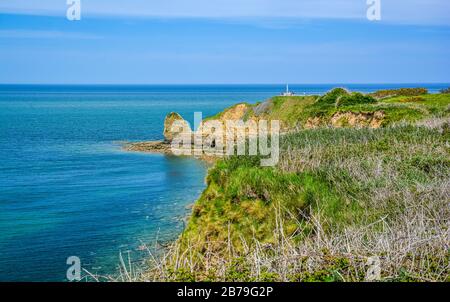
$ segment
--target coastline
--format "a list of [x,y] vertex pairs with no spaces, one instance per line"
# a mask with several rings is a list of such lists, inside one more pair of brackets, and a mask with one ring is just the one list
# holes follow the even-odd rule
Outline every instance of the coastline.
[[182,156],[195,158],[203,161],[206,163],[211,165],[222,157],[207,155],[203,153],[201,156],[191,155],[175,155],[172,151],[171,144],[166,141],[162,140],[158,140],[156,141],[149,141],[131,142],[127,142],[123,143],[121,147],[124,151],[133,152],[148,153],[161,154],[171,156]]
[[[375,112],[382,106],[386,113],[375,126],[372,120],[359,118],[357,122],[349,114],[341,116],[339,124],[331,124],[322,116],[318,126],[290,132],[282,139],[280,164],[276,167],[260,167],[247,157],[233,156],[218,162],[207,172],[207,186],[192,206],[191,214],[186,215],[186,227],[168,248],[162,262],[157,262],[142,276],[143,280],[166,281],[250,281],[324,281],[325,279],[363,281],[365,276],[355,275],[354,271],[363,271],[367,257],[365,247],[361,244],[363,237],[375,242],[380,240],[391,241],[404,232],[404,222],[410,220],[409,212],[391,212],[389,196],[382,200],[382,208],[373,207],[372,199],[362,187],[367,186],[377,196],[378,184],[369,182],[365,177],[358,181],[335,176],[367,173],[363,166],[369,167],[383,179],[384,189],[397,195],[411,196],[410,192],[415,190],[414,186],[403,188],[396,187],[390,179],[394,177],[412,177],[410,183],[414,183],[416,174],[424,173],[424,184],[431,185],[432,176],[428,176],[428,171],[435,169],[443,182],[448,175],[443,168],[449,164],[445,159],[445,151],[424,144],[431,136],[435,144],[443,145],[449,120],[443,111],[444,117],[432,114],[417,115],[416,107],[431,108],[439,101],[439,109],[435,113],[445,109],[448,104],[450,97],[443,95],[432,96],[424,94],[419,96],[396,96],[375,100],[355,95],[355,99],[347,98],[346,110],[356,107],[352,114]],[[426,277],[442,281],[442,276],[421,262],[409,270],[418,277],[404,277],[402,271],[409,258],[395,260],[417,236],[429,236],[416,227],[413,235],[406,238],[402,244],[395,248],[379,251],[386,254],[388,263],[384,273],[394,276],[385,280],[421,280]],[[320,232],[330,242],[348,237],[346,233],[375,222],[382,213],[392,216],[389,220],[394,226],[393,233],[373,232],[353,233],[354,239],[350,244],[358,253],[357,257],[342,252],[348,246],[316,244],[314,233]],[[423,246],[417,246],[412,253],[419,258],[430,249],[434,254],[432,261],[445,261],[445,252],[440,245],[445,235],[441,224],[429,225],[440,235],[429,239],[430,243]],[[130,143],[123,145],[126,151],[172,154],[169,141],[165,140]],[[284,259],[285,268],[273,254],[284,254],[287,240],[290,254],[301,254],[301,259],[315,262],[313,269],[307,272],[299,266],[295,259]],[[306,106],[316,106],[317,102],[324,101],[333,116],[336,112],[333,98],[340,99],[335,91],[313,102],[309,102]],[[270,263],[280,264],[282,268],[268,264],[263,272],[253,270],[255,265],[250,258],[260,259],[265,258]],[[415,162],[418,156],[427,162],[427,168],[423,171],[413,165],[405,167],[404,162]],[[345,233],[334,233],[326,229],[328,224],[339,225]],[[308,213],[299,220],[290,214],[299,209]],[[439,212],[444,200],[440,197],[433,205],[433,211]],[[285,101],[289,107],[304,105],[286,97]],[[272,210],[275,205],[286,207],[286,213]],[[382,169],[370,163],[392,163]],[[325,217],[320,218],[310,215],[319,211],[325,213]],[[361,100],[366,107],[361,113],[361,106],[354,104]],[[433,152],[436,158],[430,161],[427,156]],[[264,114],[270,117],[275,112],[271,109]],[[393,160],[395,164],[396,174],[391,174]],[[397,108],[411,108],[398,114]],[[306,122],[315,116],[302,116]],[[234,107],[216,115],[223,116]],[[423,123],[437,125],[432,127],[423,127]],[[336,190],[335,186],[353,190]],[[440,188],[437,184],[433,189],[439,193]],[[205,261],[217,266],[204,266]],[[392,154],[401,154],[398,158],[391,158]],[[420,205],[421,201],[418,197],[414,202]],[[313,233],[302,233],[305,228]],[[183,258],[192,253],[194,258]],[[332,271],[338,271],[341,276],[336,276]],[[299,246],[296,237],[304,243]],[[345,152],[349,147],[355,152]],[[251,258],[242,257],[251,253]],[[407,144],[414,144],[413,150]],[[243,265],[249,268],[241,271]],[[293,274],[286,275],[286,270]]]
[[153,153],[159,153],[166,154],[170,155],[173,154],[170,148],[170,144],[163,140],[158,140],[160,141],[153,141],[131,142],[127,142],[122,144],[122,149],[126,151],[138,152]]

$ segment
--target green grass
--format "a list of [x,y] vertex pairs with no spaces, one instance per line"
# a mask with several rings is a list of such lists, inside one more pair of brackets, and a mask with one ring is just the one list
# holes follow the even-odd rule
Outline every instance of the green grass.
[[[311,206],[316,209],[319,205],[326,214],[334,217],[336,221],[351,220],[352,207],[357,208],[354,204],[347,204],[337,196],[330,186],[317,175],[313,175],[306,173],[285,173],[273,168],[259,168],[259,163],[254,166],[250,166],[245,158],[234,157],[219,163],[209,172],[208,181],[208,187],[194,206],[193,213],[184,235],[188,237],[191,241],[197,239],[200,246],[205,242],[216,242],[218,247],[228,239],[228,228],[231,227],[231,239],[237,247],[243,235],[246,240],[250,240],[254,237],[262,242],[273,242],[273,229],[277,226],[273,209],[282,208],[286,231],[289,236],[294,234],[298,228],[297,223],[303,219],[300,213],[305,214]],[[243,160],[246,164],[240,165]]]
[[[265,114],[259,115],[258,118],[272,120],[279,120],[283,123],[288,127],[292,127],[303,120],[307,121],[306,120],[308,114],[305,110],[315,102],[318,96],[293,96],[289,97],[274,97],[267,101],[272,103],[272,106],[270,106],[270,112]],[[255,115],[250,113],[248,117],[249,118]]]
[[450,115],[450,94],[429,94],[427,95],[422,95],[419,100],[415,100],[407,97],[396,97],[385,100],[384,102],[388,104],[397,104],[410,107],[415,108],[424,112],[423,116],[445,117]]
[[[403,121],[408,122],[416,121],[424,118],[437,117],[444,117],[450,115],[450,94],[425,94],[417,96],[399,96],[376,100],[371,96],[358,93],[350,93],[343,89],[339,88],[331,91],[323,96],[298,96],[284,97],[278,96],[267,100],[268,104],[268,112],[257,115],[252,110],[248,110],[244,117],[244,121],[252,118],[272,120],[280,120],[284,129],[291,129],[305,126],[308,120],[312,118],[321,118],[321,124],[325,126],[329,124],[332,116],[338,112],[371,113],[382,111],[385,116],[381,126],[385,126]],[[213,117],[207,119],[219,118],[224,113],[219,113]],[[256,108],[257,105],[248,105],[252,108]]]
[[[314,215],[327,222],[323,225],[323,232],[335,232],[349,227],[370,225],[382,217],[395,218],[406,210],[406,200],[411,206],[422,200],[410,200],[410,194],[417,194],[417,187],[429,187],[432,192],[434,184],[449,180],[450,162],[450,150],[446,144],[450,138],[449,130],[442,132],[415,125],[377,129],[324,129],[308,130],[284,136],[281,142],[282,156],[279,166],[272,168],[260,168],[258,157],[235,156],[218,162],[208,173],[207,188],[194,206],[191,218],[179,242],[184,249],[190,247],[201,255],[207,250],[220,254],[226,254],[231,243],[236,254],[241,256],[248,247],[242,243],[256,240],[261,244],[276,244],[278,234],[273,230],[280,226],[278,221],[283,221],[283,232],[293,242],[300,243],[314,233],[314,224],[309,218]],[[387,196],[379,198],[380,191]],[[300,153],[292,157],[296,149]]]
[[[280,161],[276,167],[261,167],[259,156],[233,156],[218,161],[208,172],[207,187],[194,205],[187,226],[164,261],[149,275],[156,280],[265,281],[364,281],[367,257],[376,255],[382,258],[382,281],[449,281],[448,229],[450,214],[448,203],[450,176],[450,126],[449,113],[450,95],[400,96],[379,100],[338,90],[322,97],[276,97],[271,99],[270,109],[259,117],[281,119],[289,126],[304,122],[309,118],[318,116],[326,120],[338,111],[365,112],[383,111],[386,117],[382,127],[377,129],[321,128],[298,131],[282,136],[280,142]],[[425,118],[429,121],[422,124],[435,126],[419,126],[416,122]]]

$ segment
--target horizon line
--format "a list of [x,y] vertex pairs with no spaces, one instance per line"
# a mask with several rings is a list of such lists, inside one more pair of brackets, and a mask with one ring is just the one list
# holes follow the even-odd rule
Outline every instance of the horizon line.
[[42,86],[46,85],[59,86],[123,86],[155,86],[159,85],[162,86],[183,85],[187,86],[204,85],[287,85],[285,84],[294,85],[380,85],[384,84],[393,85],[393,84],[400,85],[427,84],[425,85],[442,84],[450,84],[450,80],[449,82],[324,82],[322,83],[318,82],[300,83],[290,82],[268,83],[0,83],[0,86],[13,85],[19,86],[20,85],[29,85]]

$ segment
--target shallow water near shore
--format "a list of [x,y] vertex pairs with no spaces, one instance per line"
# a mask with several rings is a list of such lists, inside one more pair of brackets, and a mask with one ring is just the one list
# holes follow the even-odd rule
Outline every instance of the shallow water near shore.
[[[126,253],[130,251],[133,260],[139,262],[147,254],[137,250],[142,243],[153,244],[156,239],[166,241],[175,239],[183,229],[185,217],[191,212],[188,206],[194,202],[203,189],[207,166],[194,158],[180,158],[158,154],[146,154],[126,152],[121,149],[121,141],[161,140],[165,114],[175,110],[192,123],[194,111],[201,111],[205,117],[214,114],[235,103],[245,101],[250,103],[263,100],[279,93],[285,88],[281,85],[118,86],[56,86],[0,85],[0,209],[0,281],[65,281],[67,266],[66,261],[69,256],[79,256],[83,268],[98,274],[115,274],[119,263],[119,252]],[[434,92],[449,85],[413,85],[346,85],[350,89],[365,92],[386,88],[423,86]],[[338,85],[291,85],[291,89],[301,94],[320,94]]]

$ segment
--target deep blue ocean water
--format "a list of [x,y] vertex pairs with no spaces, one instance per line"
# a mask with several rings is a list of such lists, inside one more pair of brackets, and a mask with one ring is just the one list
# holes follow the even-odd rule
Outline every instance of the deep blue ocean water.
[[[0,85],[0,281],[65,281],[67,267],[66,260],[69,256],[79,256],[83,267],[94,273],[111,274],[116,272],[119,262],[119,252],[130,252],[133,260],[139,261],[145,255],[137,249],[142,243],[153,244],[156,240],[174,240],[184,227],[183,219],[190,212],[188,205],[192,204],[204,188],[205,164],[195,159],[179,158],[156,154],[141,154],[121,151],[120,141],[161,140],[165,114],[175,110],[192,123],[194,111],[201,111],[206,116],[214,114],[235,103],[243,101],[254,102],[266,99],[284,90],[283,85],[207,85],[185,86],[181,85],[137,86],[66,86]],[[385,88],[426,86],[432,93],[450,85],[446,84],[426,85],[412,84],[408,85],[290,85],[291,89],[300,94],[320,94],[336,86],[345,86],[353,90],[367,92]]]

